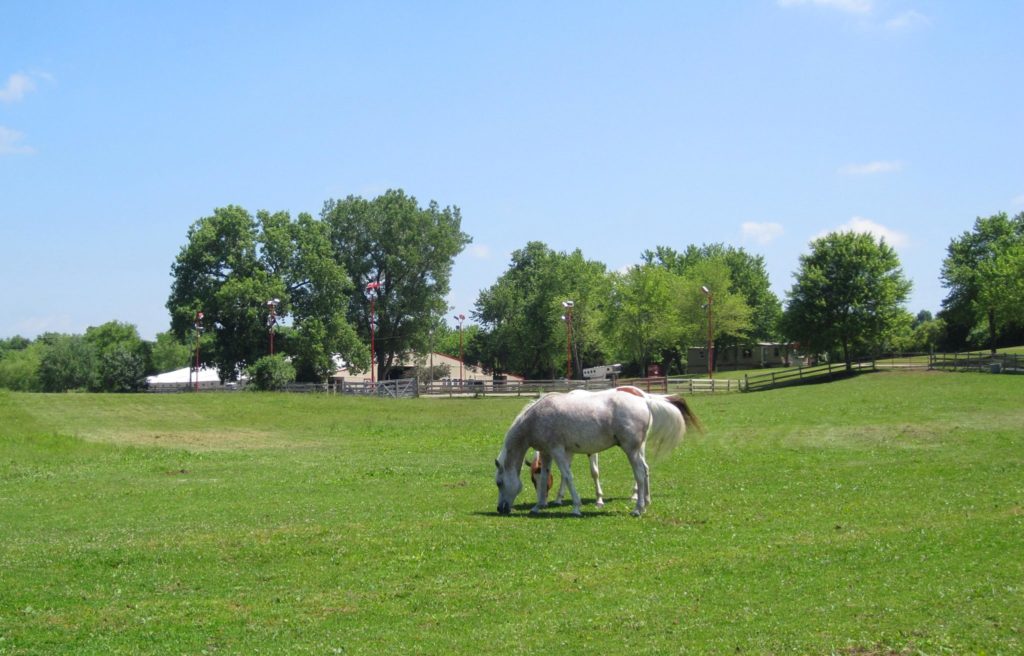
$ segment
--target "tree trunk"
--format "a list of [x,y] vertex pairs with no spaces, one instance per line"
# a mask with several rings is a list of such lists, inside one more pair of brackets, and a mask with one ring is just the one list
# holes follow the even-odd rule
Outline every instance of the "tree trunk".
[[997,350],[996,339],[995,309],[990,308],[987,313],[989,329],[990,343],[990,349],[991,355],[995,355]]

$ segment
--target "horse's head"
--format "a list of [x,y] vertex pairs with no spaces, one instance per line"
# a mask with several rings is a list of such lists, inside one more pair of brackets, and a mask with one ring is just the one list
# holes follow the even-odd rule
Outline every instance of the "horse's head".
[[[509,464],[509,460],[506,456],[503,463],[503,457],[507,455],[504,450],[495,462],[497,470],[495,480],[498,491],[498,499],[497,512],[504,515],[511,513],[513,502],[521,490],[522,486],[519,474],[520,470],[519,463]],[[516,459],[521,462],[521,458]]]

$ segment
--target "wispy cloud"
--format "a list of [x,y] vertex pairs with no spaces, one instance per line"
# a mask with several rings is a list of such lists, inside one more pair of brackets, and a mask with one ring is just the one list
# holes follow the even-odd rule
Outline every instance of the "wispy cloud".
[[781,7],[807,6],[807,5],[837,10],[849,13],[860,14],[866,14],[871,12],[873,8],[873,4],[872,0],[777,0],[777,4]]
[[760,245],[767,245],[782,235],[784,231],[782,225],[778,223],[768,222],[744,222],[741,227],[742,235],[744,240],[753,241]]
[[814,240],[824,236],[829,232],[848,232],[868,234],[885,240],[887,244],[897,248],[904,246],[908,243],[908,236],[904,233],[899,232],[864,217],[854,216],[846,223],[832,230],[823,232],[815,236]]
[[0,156],[5,155],[31,154],[35,152],[32,147],[20,143],[24,136],[22,133],[0,125]]
[[926,16],[916,11],[911,10],[902,13],[884,22],[884,27],[888,30],[896,31],[907,30],[930,25],[932,20]]
[[857,176],[881,174],[901,171],[904,167],[903,163],[899,161],[874,161],[872,162],[857,164],[849,164],[840,168],[840,173],[844,175],[852,175]]
[[21,101],[27,93],[33,91],[36,87],[35,83],[31,77],[22,73],[16,73],[9,76],[5,85],[0,88],[0,102],[11,103]]
[[477,259],[486,260],[491,259],[492,252],[489,246],[482,244],[470,246],[468,250],[469,255]]

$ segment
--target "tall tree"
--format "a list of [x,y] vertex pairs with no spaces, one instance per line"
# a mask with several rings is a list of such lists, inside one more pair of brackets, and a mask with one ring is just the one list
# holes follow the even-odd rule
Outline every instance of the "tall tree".
[[[608,283],[604,264],[587,260],[579,250],[570,253],[556,252],[543,243],[534,241],[513,252],[510,265],[494,285],[480,293],[472,316],[483,325],[484,331],[474,342],[473,352],[478,353],[487,367],[499,372],[514,372],[533,378],[552,378],[566,375],[567,351],[572,348],[573,376],[579,378],[581,367],[603,363],[604,357],[600,329],[603,303],[607,300]],[[566,302],[572,301],[572,344],[569,339]]]
[[972,324],[984,323],[987,330],[989,347],[995,352],[1000,331],[1010,324],[1024,326],[1024,307],[1019,301],[1024,295],[1024,212],[1011,218],[1004,212],[987,217],[976,219],[973,231],[965,232],[950,242],[942,267],[941,279],[950,292],[943,301],[942,319],[963,338],[970,333]]
[[778,339],[778,323],[781,317],[781,303],[771,288],[770,282],[763,256],[750,254],[742,248],[716,243],[699,246],[690,245],[681,253],[669,247],[659,246],[653,251],[644,251],[643,258],[646,263],[657,264],[680,276],[685,276],[702,262],[722,262],[729,270],[729,284],[727,289],[717,289],[718,293],[727,292],[740,294],[749,309],[749,321],[743,322],[744,333],[723,332],[720,336],[724,342],[738,342],[748,338],[767,341]]
[[[189,228],[187,240],[172,267],[173,285],[167,305],[172,317],[172,331],[180,341],[192,334],[197,314],[203,311],[202,325],[211,336],[202,347],[202,361],[216,365],[223,380],[236,380],[244,368],[269,352],[270,301],[277,299],[276,320],[293,320],[293,332],[301,337],[298,358],[308,360],[308,369],[321,379],[331,369],[323,362],[338,353],[354,367],[367,361],[366,353],[342,314],[342,302],[351,287],[343,268],[334,259],[326,227],[304,214],[293,222],[287,213],[259,212],[255,218],[242,207],[217,208],[212,216],[200,219]],[[288,340],[283,338],[275,350],[288,352]]]
[[683,323],[681,311],[682,279],[663,267],[647,264],[633,267],[624,273],[612,273],[612,287],[605,316],[604,329],[617,359],[621,359],[634,374],[646,375],[647,364],[662,361],[664,353],[679,348],[686,333],[695,331],[700,319],[700,314],[686,315],[691,323]]
[[93,347],[98,359],[98,364],[94,384],[96,390],[110,392],[135,392],[145,387],[145,375],[151,368],[149,346],[141,339],[135,326],[117,321],[111,321],[96,327],[89,327],[84,336],[85,341]]
[[401,190],[390,190],[370,201],[353,195],[341,200],[327,200],[320,216],[329,227],[334,256],[347,272],[352,285],[348,294],[347,317],[370,342],[370,306],[366,294],[367,284],[376,284],[376,328],[374,344],[378,378],[383,378],[404,352],[427,349],[430,329],[447,311],[446,296],[449,292],[453,260],[472,240],[461,229],[461,212],[456,206],[441,208],[432,200],[425,209],[420,207],[415,197],[408,196]]
[[903,275],[897,253],[882,240],[876,242],[871,235],[849,232],[834,232],[811,242],[811,253],[800,256],[800,270],[795,274],[796,280],[788,295],[788,303],[783,316],[783,330],[787,336],[801,343],[802,347],[818,352],[839,348],[849,370],[853,351],[876,346],[887,329],[906,314],[903,307],[912,285]]

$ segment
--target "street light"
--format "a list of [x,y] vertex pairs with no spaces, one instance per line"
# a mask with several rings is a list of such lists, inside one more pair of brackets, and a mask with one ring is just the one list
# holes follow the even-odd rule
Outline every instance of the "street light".
[[379,292],[380,284],[379,280],[367,284],[365,290],[369,296],[371,305],[370,318],[371,340],[371,384],[375,386],[375,330],[376,324],[375,305],[375,301]]
[[707,305],[706,303],[707,313],[708,330],[707,339],[708,369],[709,380],[713,378],[713,357],[714,349],[712,321],[713,319],[712,309],[713,295],[706,285],[700,288],[707,298]]
[[460,365],[460,376],[459,374],[460,387],[464,386],[463,375],[463,364],[464,360],[463,341],[463,323],[466,318],[465,315],[460,313],[453,318],[459,322],[459,327]]
[[200,354],[200,336],[203,331],[202,321],[204,317],[204,313],[201,311],[197,311],[194,322],[194,326],[196,333],[195,362],[195,372],[194,389],[197,393],[199,389]]
[[267,322],[269,335],[269,353],[272,357],[274,354],[274,340],[276,321],[277,311],[281,301],[277,298],[275,298],[266,302],[269,314]]
[[567,381],[572,379],[572,318],[572,312],[574,305],[573,300],[567,300],[562,303],[562,307],[566,309],[566,314],[561,317],[566,322],[567,330],[567,362],[566,375]]

